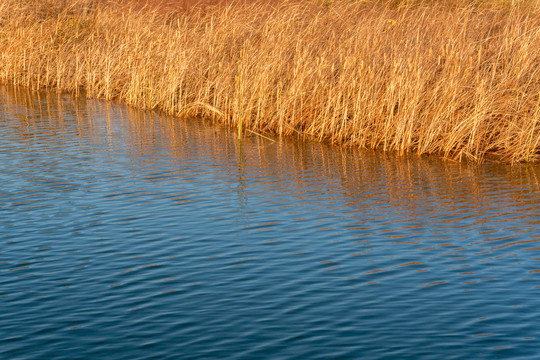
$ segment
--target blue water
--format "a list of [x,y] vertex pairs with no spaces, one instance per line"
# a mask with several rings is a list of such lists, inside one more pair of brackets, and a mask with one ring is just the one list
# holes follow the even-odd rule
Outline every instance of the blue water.
[[100,101],[76,100],[68,96],[0,87],[0,359],[527,359],[540,358],[540,165],[469,164],[333,147],[295,139],[268,139],[249,135],[239,147],[234,132],[201,120],[179,120]]

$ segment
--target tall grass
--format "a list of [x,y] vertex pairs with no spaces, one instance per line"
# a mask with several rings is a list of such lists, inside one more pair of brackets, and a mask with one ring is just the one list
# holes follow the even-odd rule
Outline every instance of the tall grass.
[[203,1],[200,5],[193,1],[169,0],[163,3],[121,0],[5,0],[0,5],[0,81],[35,88],[54,88],[84,96],[117,99],[136,107],[161,110],[174,115],[202,115],[258,133],[295,134],[346,145],[421,154],[439,154],[449,158],[479,161],[492,154],[508,162],[540,160],[540,0],[341,0],[337,1],[299,0],[274,0]]

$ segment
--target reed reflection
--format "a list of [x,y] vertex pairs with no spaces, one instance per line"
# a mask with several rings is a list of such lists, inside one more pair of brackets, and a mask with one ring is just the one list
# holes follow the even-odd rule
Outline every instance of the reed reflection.
[[[309,142],[298,138],[283,138],[273,141],[248,133],[240,145],[234,131],[203,119],[178,119],[151,112],[139,111],[112,103],[81,99],[75,100],[69,96],[51,93],[29,93],[23,89],[2,87],[0,93],[2,100],[2,113],[11,112],[5,125],[14,127],[22,142],[33,136],[46,136],[50,144],[68,137],[85,137],[99,148],[116,149],[126,154],[136,166],[129,166],[134,175],[149,181],[178,176],[203,178],[217,169],[236,176],[236,184],[222,183],[214,178],[215,186],[237,193],[239,208],[246,209],[251,193],[286,189],[292,200],[316,203],[329,214],[336,199],[344,202],[348,209],[339,215],[348,217],[346,229],[351,236],[370,240],[375,235],[399,246],[415,246],[426,248],[421,240],[427,236],[440,238],[437,250],[451,237],[449,230],[470,238],[473,228],[475,240],[467,244],[492,251],[538,241],[539,216],[540,164],[509,165],[490,162],[480,165],[446,161],[433,157],[397,156],[393,153],[376,152]],[[193,174],[193,163],[198,160],[207,162],[207,167]],[[500,219],[519,221],[519,229],[512,229],[511,221],[496,227]],[[515,232],[532,238],[515,240]],[[450,248],[461,249],[461,244],[448,244]],[[179,190],[179,201],[188,201]],[[454,250],[449,253],[455,257],[461,250]],[[280,208],[287,209],[291,204],[283,203]],[[163,161],[170,168],[162,169]],[[300,222],[304,214],[298,214]]]

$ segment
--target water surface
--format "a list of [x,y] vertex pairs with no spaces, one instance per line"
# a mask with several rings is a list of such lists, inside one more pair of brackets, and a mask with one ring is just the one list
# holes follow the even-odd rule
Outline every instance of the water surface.
[[198,120],[183,121],[100,101],[76,100],[69,96],[0,87],[0,359],[492,359],[497,358],[530,359],[540,356],[540,165],[461,164],[432,158],[405,157],[328,146],[295,139],[269,140],[250,135],[239,148],[233,131]]

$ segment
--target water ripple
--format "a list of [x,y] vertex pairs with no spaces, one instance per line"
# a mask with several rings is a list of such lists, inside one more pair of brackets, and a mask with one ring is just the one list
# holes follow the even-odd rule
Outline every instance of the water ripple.
[[98,101],[78,100],[52,93],[29,94],[23,90],[0,87],[0,287],[0,359],[64,359],[83,358],[184,359],[261,358],[284,359],[453,359],[534,358],[538,354],[540,293],[540,169],[539,165],[455,164],[432,158],[400,157],[315,144],[300,139],[271,142],[256,136],[246,137],[240,148],[233,132],[197,120],[181,121]]

